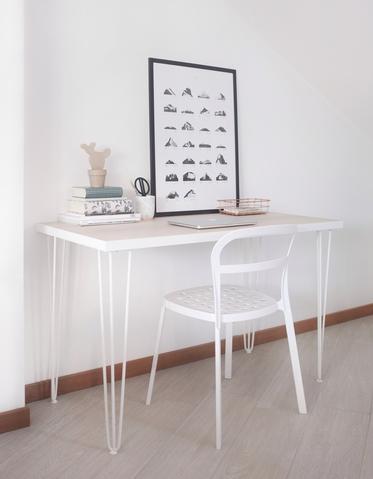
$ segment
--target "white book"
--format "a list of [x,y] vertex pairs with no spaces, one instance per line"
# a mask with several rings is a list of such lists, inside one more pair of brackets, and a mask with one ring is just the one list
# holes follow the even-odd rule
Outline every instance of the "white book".
[[113,224],[117,224],[130,223],[137,222],[141,220],[141,215],[135,213],[123,214],[109,215],[87,216],[81,214],[71,213],[64,213],[59,215],[58,219],[62,222],[67,223],[74,224],[82,226]]

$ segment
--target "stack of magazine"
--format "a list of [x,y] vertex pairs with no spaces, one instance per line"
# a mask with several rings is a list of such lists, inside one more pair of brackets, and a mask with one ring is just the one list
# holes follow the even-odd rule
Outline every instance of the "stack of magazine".
[[71,197],[68,201],[67,211],[59,216],[59,220],[63,222],[75,224],[82,226],[125,223],[138,221],[142,218],[139,214],[135,214],[132,201],[123,196],[123,189],[120,187],[112,187],[108,186],[103,188],[93,187],[73,187]]

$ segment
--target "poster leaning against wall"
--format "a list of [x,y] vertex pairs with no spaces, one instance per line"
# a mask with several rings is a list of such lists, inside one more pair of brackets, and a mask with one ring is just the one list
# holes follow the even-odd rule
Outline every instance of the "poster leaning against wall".
[[231,69],[149,58],[150,152],[152,193],[156,198],[156,216],[199,213],[217,212],[217,199],[239,198],[236,71]]

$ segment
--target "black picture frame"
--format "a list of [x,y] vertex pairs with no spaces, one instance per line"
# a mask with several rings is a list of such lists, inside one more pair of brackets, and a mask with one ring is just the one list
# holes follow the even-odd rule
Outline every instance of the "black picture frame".
[[154,64],[163,64],[184,67],[195,69],[212,70],[216,72],[228,73],[232,75],[233,102],[234,144],[234,158],[235,174],[234,176],[235,186],[234,190],[236,199],[239,199],[239,163],[238,140],[237,96],[237,77],[236,70],[227,68],[177,61],[155,58],[149,58],[148,63],[149,106],[149,124],[150,146],[150,172],[151,194],[155,196],[155,217],[166,216],[184,215],[191,214],[201,214],[214,213],[218,212],[218,208],[202,209],[183,209],[175,211],[159,211],[157,208],[157,193],[156,170],[157,166],[156,149],[155,114],[154,93]]

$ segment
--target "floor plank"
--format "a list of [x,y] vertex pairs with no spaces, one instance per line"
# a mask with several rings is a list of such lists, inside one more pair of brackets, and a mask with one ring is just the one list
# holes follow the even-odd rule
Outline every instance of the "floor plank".
[[359,479],[361,465],[363,457],[370,415],[357,412],[344,411],[317,406],[315,410],[311,415],[302,441],[295,457],[288,479]]
[[217,462],[221,460],[228,449],[240,432],[255,406],[266,385],[276,373],[278,364],[284,361],[285,345],[280,341],[275,344],[265,345],[257,350],[254,354],[248,355],[242,351],[234,356],[242,361],[232,379],[223,381],[223,443],[224,447],[222,451],[215,451],[215,401],[213,391],[199,406],[194,413],[173,435],[158,454],[153,457],[139,473],[135,478],[140,479],[157,477],[168,478],[206,478],[213,474]]
[[373,377],[372,373],[373,355],[373,345],[365,341],[356,340],[352,342],[347,342],[341,341],[334,358],[335,363],[331,373],[326,377],[318,399],[318,404],[324,407],[348,411],[352,411],[364,413],[370,413],[373,395]]
[[303,435],[309,419],[308,415],[300,415],[292,411],[273,409],[265,409],[256,407],[228,452],[220,462],[212,477],[216,479],[257,479],[261,478],[270,479],[286,479],[300,440]]
[[361,471],[360,479],[371,479],[373,475],[373,453],[372,455],[373,447],[373,425],[371,417],[368,431],[364,454]]
[[324,383],[315,383],[316,361],[316,333],[312,332],[297,336],[309,413],[305,416],[298,415],[286,339],[256,347],[251,355],[242,351],[234,353],[232,380],[223,380],[223,447],[220,452],[215,450],[214,383],[214,360],[209,359],[162,371],[157,374],[152,404],[147,408],[144,403],[149,375],[140,376],[127,381],[124,444],[117,456],[111,456],[106,450],[102,386],[62,396],[56,406],[45,400],[31,404],[32,427],[0,435],[0,479],[15,479],[106,479],[118,477],[145,479],[186,478],[221,479],[257,478],[270,479],[370,479],[373,475],[373,426],[371,420],[373,397],[373,317],[368,317],[331,327],[326,330],[324,362]]

